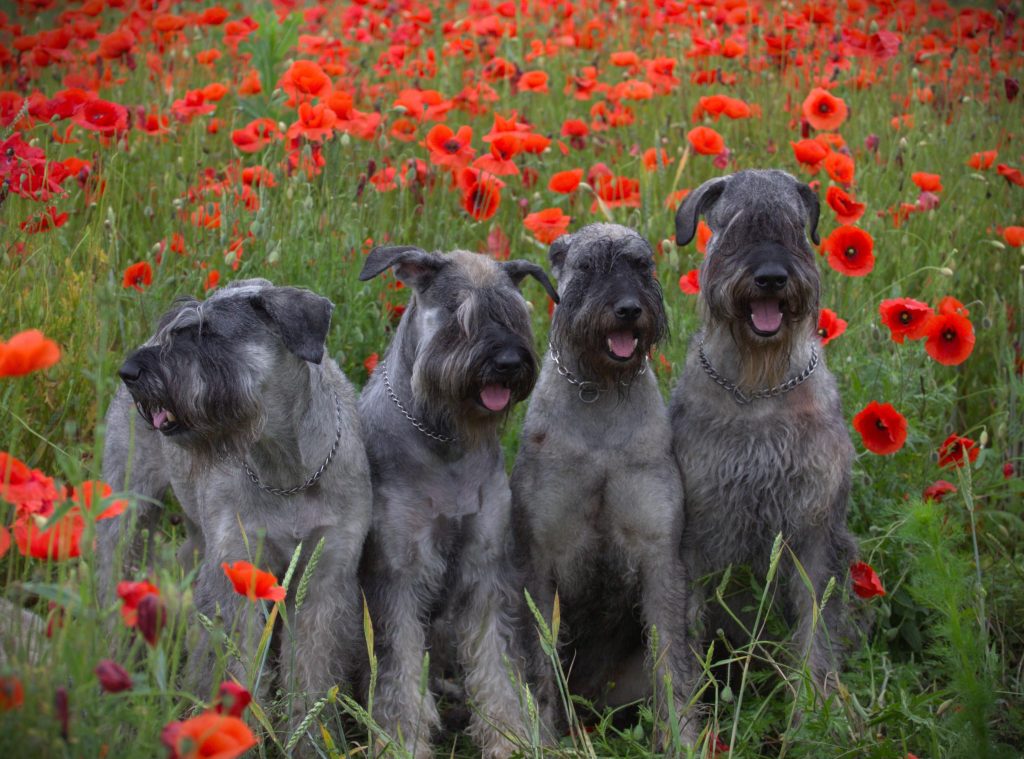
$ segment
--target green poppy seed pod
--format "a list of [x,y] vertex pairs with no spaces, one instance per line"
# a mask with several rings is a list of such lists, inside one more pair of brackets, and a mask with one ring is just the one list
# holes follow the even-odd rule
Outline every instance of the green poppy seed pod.
[[872,20],[869,26],[869,33],[873,35],[878,33],[879,29],[878,21]]
[[261,237],[264,229],[264,225],[258,220],[254,220],[250,225],[250,232],[257,238]]
[[920,72],[916,66],[911,69],[911,77],[916,81],[920,80]]
[[314,203],[313,199],[311,195],[307,195],[302,202],[302,208],[306,211],[310,211],[313,207]]
[[279,121],[277,125],[279,131],[283,132],[287,132],[288,126],[285,122],[281,121]]
[[940,274],[950,277],[954,276],[954,271],[948,267],[942,267],[938,270]]
[[341,135],[339,142],[344,146],[348,146],[351,141],[351,136],[346,132]]
[[979,437],[979,447],[983,449],[987,447],[989,441],[989,437],[988,432],[986,427],[982,431]]
[[667,256],[671,254],[675,246],[672,240],[667,239],[663,239],[660,244],[660,249],[663,256]]
[[899,147],[901,151],[906,150],[908,146],[908,142],[906,137],[901,137],[899,143]]

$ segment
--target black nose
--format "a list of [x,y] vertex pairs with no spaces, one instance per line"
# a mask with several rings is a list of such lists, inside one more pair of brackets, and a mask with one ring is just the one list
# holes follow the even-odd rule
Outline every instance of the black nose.
[[118,374],[124,382],[130,382],[137,381],[140,377],[142,373],[142,368],[141,364],[129,357],[118,370]]
[[522,360],[519,351],[514,349],[509,348],[501,351],[494,357],[493,364],[495,371],[501,374],[509,374],[515,371],[519,366]]
[[773,292],[783,289],[788,281],[788,274],[786,270],[782,265],[774,263],[765,263],[758,267],[754,274],[754,282],[757,287],[762,290]]
[[624,321],[634,321],[641,315],[642,309],[639,303],[634,298],[626,298],[617,302],[614,307],[614,312],[617,318]]

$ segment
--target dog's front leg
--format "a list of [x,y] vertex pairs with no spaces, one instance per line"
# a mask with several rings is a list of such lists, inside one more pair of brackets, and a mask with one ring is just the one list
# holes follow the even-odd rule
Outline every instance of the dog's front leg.
[[[516,748],[508,734],[522,735],[525,727],[513,674],[523,663],[515,653],[515,612],[521,605],[516,590],[510,581],[511,563],[503,548],[501,535],[476,535],[480,540],[470,541],[463,554],[455,618],[460,661],[465,671],[467,693],[472,703],[473,712],[469,732],[487,759],[502,759],[511,755]],[[521,680],[521,670],[515,676]]]
[[428,686],[421,694],[422,671],[426,645],[426,634],[419,595],[411,577],[395,575],[389,577],[376,573],[367,588],[367,596],[374,627],[381,637],[382,647],[373,716],[391,738],[402,743],[418,759],[429,759],[432,755],[430,744],[431,735],[439,726],[440,720],[435,699]]
[[[840,637],[843,633],[846,611],[842,584],[845,580],[855,550],[853,540],[843,525],[827,534],[816,533],[794,547],[795,558],[799,561],[812,587],[808,588],[792,560],[783,575],[789,607],[796,621],[794,636],[795,652],[801,661],[806,660],[814,684],[820,696],[827,698],[838,682],[841,646]],[[840,585],[824,607],[815,612],[832,577]]]

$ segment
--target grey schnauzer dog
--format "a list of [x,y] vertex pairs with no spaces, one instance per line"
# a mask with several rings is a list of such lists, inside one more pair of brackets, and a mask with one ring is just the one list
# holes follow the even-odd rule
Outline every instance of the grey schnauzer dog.
[[[650,695],[655,682],[660,697],[664,677],[669,674],[677,715],[684,709],[694,670],[684,626],[688,583],[678,550],[683,524],[682,486],[672,451],[667,409],[648,361],[649,351],[667,333],[667,320],[650,245],[633,230],[614,224],[593,224],[556,240],[548,253],[561,300],[553,316],[549,351],[529,404],[511,480],[516,530],[529,555],[528,587],[545,616],[550,614],[557,591],[565,633],[559,645],[565,662],[573,661],[569,681],[571,691],[601,701],[610,679],[617,683],[608,701],[621,703]],[[643,640],[656,627],[659,646],[652,674],[642,674]],[[543,702],[554,697],[550,667],[539,688]],[[666,715],[667,698],[662,698],[660,712]]]
[[[195,609],[211,618],[221,614],[244,656],[252,656],[263,625],[258,606],[234,591],[221,564],[248,559],[282,579],[298,543],[304,544],[296,579],[321,538],[326,542],[300,611],[289,597],[289,623],[281,649],[282,688],[312,699],[352,677],[355,658],[362,652],[357,571],[360,554],[369,527],[372,502],[370,479],[353,389],[334,361],[323,356],[333,303],[303,288],[277,287],[260,278],[231,283],[205,300],[180,299],[161,319],[155,335],[126,358],[118,373],[123,380],[107,413],[103,475],[112,486],[138,495],[137,512],[97,524],[101,573],[108,588],[126,566],[137,564],[143,551],[140,528],[156,529],[163,499],[171,491],[183,509],[188,538],[177,554],[187,569],[198,564],[194,587]],[[192,685],[205,690],[215,683],[207,636],[189,656]],[[293,709],[301,709],[301,696],[293,701]],[[244,679],[243,667],[232,673]]]
[[387,733],[420,758],[430,756],[430,737],[440,723],[435,695],[420,688],[424,656],[432,636],[453,642],[473,711],[469,732],[487,757],[507,757],[515,747],[510,735],[522,735],[525,723],[519,695],[506,667],[518,661],[515,642],[522,586],[517,575],[511,531],[509,485],[497,433],[510,408],[529,394],[536,379],[536,362],[527,304],[516,287],[526,275],[534,276],[557,298],[542,268],[526,261],[501,262],[460,250],[443,256],[406,245],[374,248],[366,260],[359,279],[367,280],[390,268],[413,292],[387,352],[365,388],[359,402],[374,486],[373,522],[360,573],[381,649],[374,715]]
[[[811,188],[778,170],[749,170],[705,182],[682,202],[676,215],[676,240],[682,246],[693,238],[701,214],[713,232],[700,273],[700,312],[703,327],[691,342],[684,369],[669,401],[674,444],[685,487],[686,521],[682,551],[694,580],[731,564],[747,564],[764,577],[776,535],[781,533],[791,554],[802,565],[814,589],[807,590],[792,559],[779,566],[788,616],[794,621],[797,653],[807,659],[815,685],[826,694],[838,673],[840,642],[845,626],[845,605],[839,597],[827,603],[817,624],[815,611],[832,577],[843,586],[856,549],[846,521],[853,451],[841,410],[835,378],[826,370],[817,334],[819,275],[804,229],[817,244],[818,198]],[[700,591],[695,586],[690,617],[694,622],[700,611]]]

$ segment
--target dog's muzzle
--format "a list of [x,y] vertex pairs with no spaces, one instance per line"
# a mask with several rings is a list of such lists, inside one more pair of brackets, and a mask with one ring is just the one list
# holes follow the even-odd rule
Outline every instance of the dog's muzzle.
[[147,378],[148,372],[143,363],[131,355],[121,366],[118,373],[132,397],[138,412],[148,425],[166,435],[173,435],[184,431],[184,427],[178,420],[173,411],[150,399],[145,391],[147,386],[151,381]]

